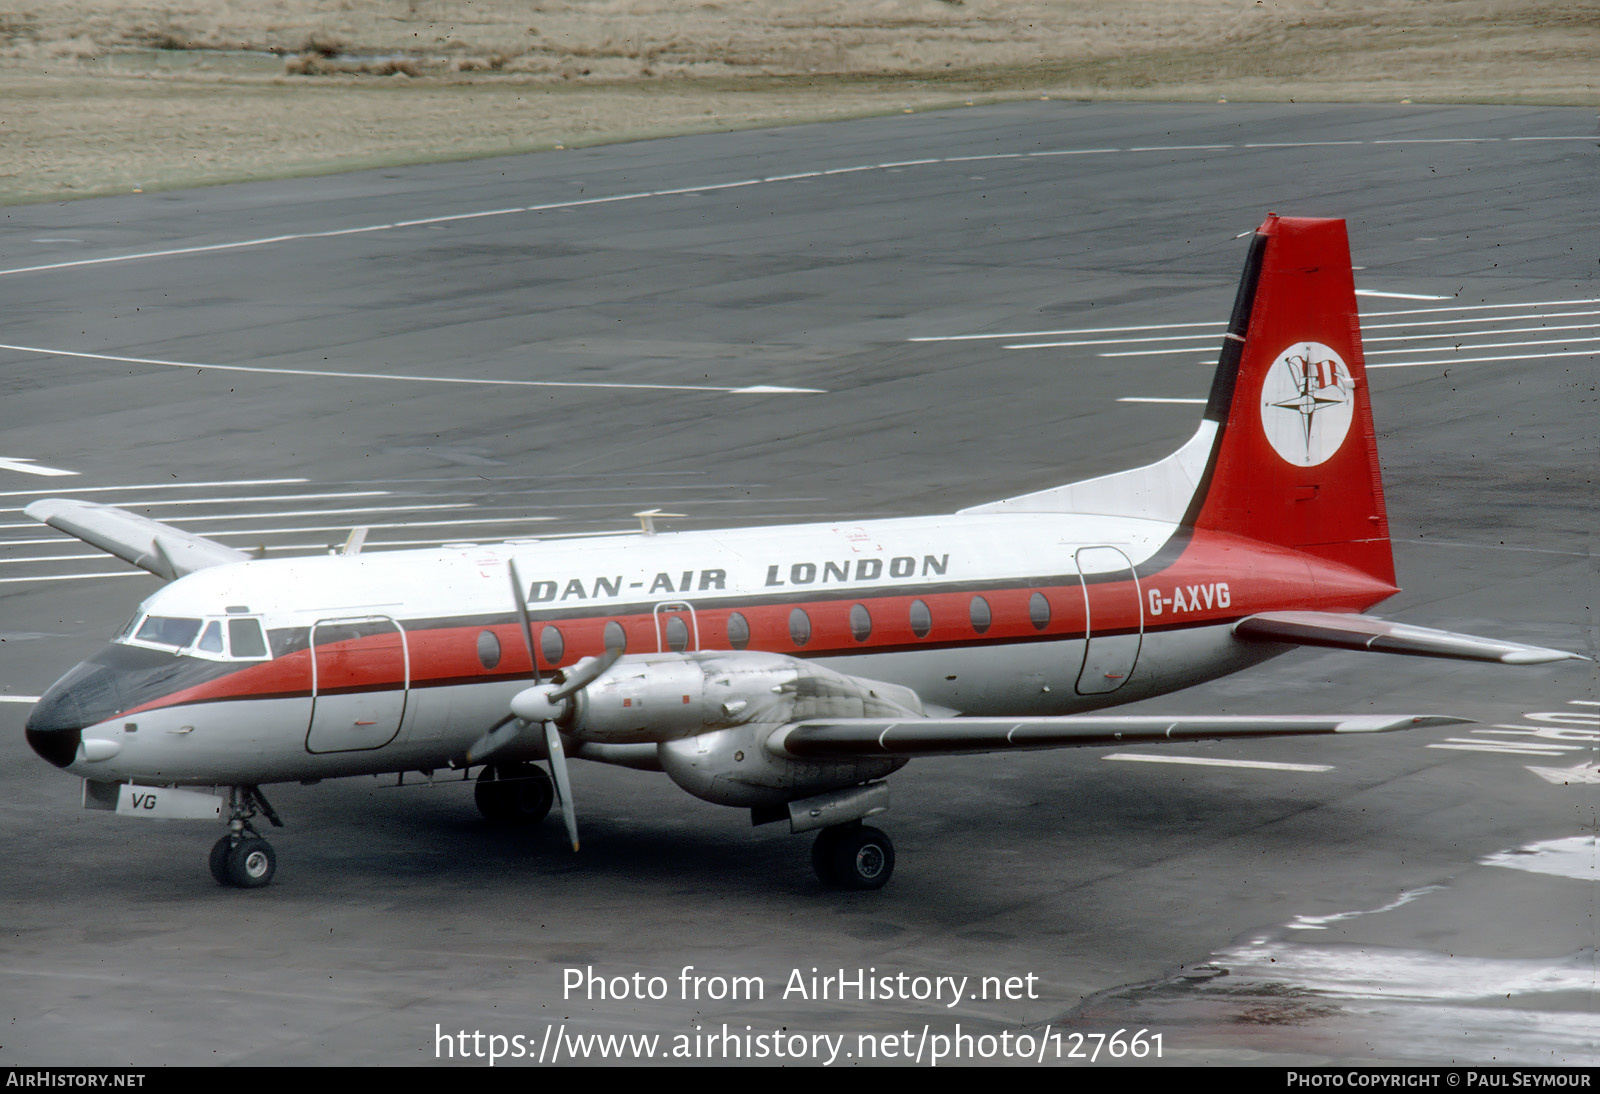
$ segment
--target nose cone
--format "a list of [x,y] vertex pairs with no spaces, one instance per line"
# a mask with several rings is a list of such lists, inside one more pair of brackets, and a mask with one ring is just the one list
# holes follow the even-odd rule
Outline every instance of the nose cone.
[[116,714],[120,705],[115,673],[107,666],[91,660],[78,665],[48,689],[30,713],[25,730],[25,739],[35,752],[53,765],[64,768],[72,764],[78,755],[83,729]]
[[25,737],[30,747],[40,756],[57,767],[67,768],[77,756],[81,741],[81,728],[36,729],[31,723],[25,730]]

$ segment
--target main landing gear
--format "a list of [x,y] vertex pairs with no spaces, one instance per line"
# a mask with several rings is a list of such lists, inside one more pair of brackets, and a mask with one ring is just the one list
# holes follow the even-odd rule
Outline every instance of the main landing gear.
[[485,766],[476,783],[474,796],[477,807],[484,817],[494,823],[512,825],[531,825],[543,820],[555,802],[555,790],[550,778],[542,768],[532,763],[504,763]]
[[229,788],[229,831],[210,849],[209,864],[211,874],[219,884],[243,888],[258,888],[269,884],[275,872],[276,856],[271,844],[261,837],[250,822],[258,813],[265,816],[274,827],[282,827],[282,822],[256,786]]
[[852,890],[874,890],[885,886],[893,871],[895,859],[893,846],[887,834],[878,829],[863,825],[859,821],[821,829],[813,845],[812,860],[815,873],[825,885]]

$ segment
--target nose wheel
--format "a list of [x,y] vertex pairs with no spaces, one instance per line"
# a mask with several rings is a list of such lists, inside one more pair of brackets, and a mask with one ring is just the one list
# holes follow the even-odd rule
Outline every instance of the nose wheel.
[[814,871],[826,886],[851,890],[875,890],[883,887],[892,875],[895,859],[893,845],[886,833],[872,827],[856,823],[824,828],[813,843],[812,860]]
[[259,835],[250,822],[258,814],[264,815],[274,827],[282,827],[282,823],[257,787],[230,787],[229,800],[230,815],[229,832],[214,843],[209,856],[210,872],[218,884],[247,889],[263,887],[270,883],[276,868],[276,854],[270,843]]

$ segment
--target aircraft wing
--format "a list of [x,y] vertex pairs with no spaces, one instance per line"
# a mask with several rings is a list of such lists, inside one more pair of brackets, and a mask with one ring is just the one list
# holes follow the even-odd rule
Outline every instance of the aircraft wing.
[[207,567],[245,561],[252,557],[246,553],[205,538],[112,506],[72,499],[43,499],[26,506],[25,514],[168,581]]
[[1348,649],[1517,664],[1538,664],[1570,659],[1589,660],[1580,654],[1393,622],[1369,616],[1315,611],[1266,612],[1244,618],[1234,625],[1234,634],[1239,638]]
[[1470,720],[1450,716],[1428,715],[1150,716],[1075,715],[1052,717],[1008,718],[973,717],[892,720],[864,718],[812,719],[780,728],[769,740],[768,748],[786,757],[817,760],[874,757],[911,757],[1070,747],[1097,747],[1231,738],[1381,732],[1459,724]]

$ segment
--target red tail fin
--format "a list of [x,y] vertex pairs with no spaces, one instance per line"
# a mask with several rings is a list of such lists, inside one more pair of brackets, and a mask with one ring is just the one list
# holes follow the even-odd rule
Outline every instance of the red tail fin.
[[1254,238],[1205,415],[1219,430],[1205,478],[1195,496],[1186,523],[1299,550],[1352,567],[1392,585],[1394,573],[1344,221],[1269,216]]

